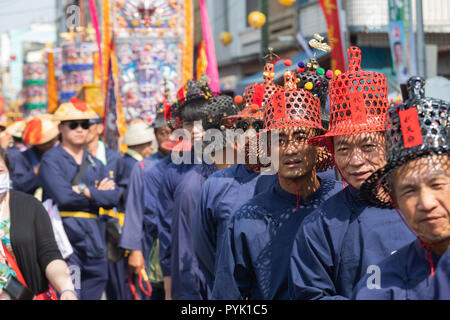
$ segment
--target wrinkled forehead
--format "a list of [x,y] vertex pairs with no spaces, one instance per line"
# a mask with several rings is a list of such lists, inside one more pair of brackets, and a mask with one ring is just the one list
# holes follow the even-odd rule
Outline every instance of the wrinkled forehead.
[[417,184],[433,180],[440,177],[450,178],[450,162],[449,155],[441,155],[433,154],[409,161],[400,167],[393,171],[391,177],[395,185],[396,184]]
[[288,128],[283,128],[279,129],[279,136],[281,137],[286,136],[290,136],[303,135],[307,137],[312,137],[317,134],[316,133],[316,129],[315,128],[307,127],[286,127]]
[[333,142],[335,146],[358,146],[368,142],[378,144],[382,143],[383,145],[385,142],[385,137],[383,132],[371,132],[367,133],[363,133],[351,135],[347,135],[337,136],[333,137]]

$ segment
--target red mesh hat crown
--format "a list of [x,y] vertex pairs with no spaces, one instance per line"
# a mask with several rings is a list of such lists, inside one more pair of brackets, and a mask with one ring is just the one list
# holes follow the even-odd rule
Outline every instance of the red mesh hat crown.
[[330,82],[329,92],[330,100],[330,125],[329,130],[325,135],[312,138],[310,142],[314,144],[325,145],[328,138],[333,136],[348,135],[370,132],[385,131],[386,114],[388,106],[386,78],[383,74],[376,72],[365,71],[361,69],[361,50],[357,47],[351,47],[347,49],[349,66],[348,71],[333,78]]
[[[244,105],[242,109],[238,114],[230,116],[225,119],[232,120],[250,118],[259,119],[263,119],[264,115],[264,111],[262,107],[262,103],[265,90],[264,84],[255,83],[246,87],[242,101]],[[241,99],[235,99],[236,104],[240,104],[236,101]],[[235,97],[238,98],[239,96]]]
[[292,127],[310,127],[325,130],[322,126],[321,117],[320,100],[310,92],[304,89],[297,89],[295,73],[292,71],[286,71],[284,76],[285,78],[285,89],[279,89],[276,93],[272,95],[269,105],[266,109],[265,120],[265,130],[271,130]]
[[[277,91],[272,97],[269,105],[266,109],[265,120],[265,130],[269,131],[277,129],[301,127],[309,127],[318,129],[322,132],[326,132],[322,125],[321,114],[321,108],[320,99],[312,94],[311,92],[302,88],[298,89],[296,86],[296,77],[294,71],[287,70],[284,75],[284,88]],[[331,155],[326,148],[318,147],[318,157],[316,167],[317,172],[323,172],[333,167],[333,163]]]

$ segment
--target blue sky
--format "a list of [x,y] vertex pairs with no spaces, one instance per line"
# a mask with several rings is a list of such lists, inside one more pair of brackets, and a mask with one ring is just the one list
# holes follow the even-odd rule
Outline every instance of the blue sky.
[[34,20],[50,22],[54,23],[55,19],[55,1],[65,1],[63,0],[0,0],[0,34],[9,30],[10,29],[26,29]]

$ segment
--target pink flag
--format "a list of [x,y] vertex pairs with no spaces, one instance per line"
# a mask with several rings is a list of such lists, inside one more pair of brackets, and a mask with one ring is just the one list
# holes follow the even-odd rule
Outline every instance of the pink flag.
[[202,25],[203,33],[205,44],[207,60],[208,60],[207,68],[206,73],[210,80],[210,89],[214,92],[220,92],[220,87],[218,67],[216,57],[214,42],[211,31],[207,7],[204,0],[200,0],[200,6]]
[[99,24],[97,10],[96,5],[94,0],[89,0],[89,7],[91,15],[92,23],[96,33],[96,37],[99,53],[99,58],[100,64],[99,62],[101,73],[101,79],[103,82],[103,74],[102,59],[103,61],[102,55],[101,40],[101,36],[99,28]]

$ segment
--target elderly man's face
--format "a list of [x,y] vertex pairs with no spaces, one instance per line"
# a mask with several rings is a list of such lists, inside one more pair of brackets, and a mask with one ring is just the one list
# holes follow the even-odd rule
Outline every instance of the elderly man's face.
[[379,132],[375,132],[373,133],[365,133],[353,135],[341,136],[337,136],[333,138],[334,155],[336,164],[346,181],[355,188],[359,189],[365,180],[374,172],[385,165],[386,161],[385,156],[385,138],[383,133]]
[[392,183],[396,205],[404,215],[409,225],[418,235],[423,241],[431,243],[441,241],[450,238],[450,165],[448,156],[440,156],[434,155],[412,161],[395,170],[392,176]]

